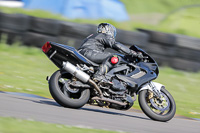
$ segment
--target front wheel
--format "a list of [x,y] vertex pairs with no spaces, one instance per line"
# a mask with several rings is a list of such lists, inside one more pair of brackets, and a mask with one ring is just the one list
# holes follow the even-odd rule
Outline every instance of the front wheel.
[[61,105],[62,106],[70,108],[79,108],[85,105],[88,101],[90,97],[90,90],[88,89],[83,88],[79,89],[80,88],[74,88],[70,87],[69,82],[72,80],[68,77],[73,77],[68,73],[63,74],[59,71],[56,71],[51,77],[49,81],[49,89],[51,94],[55,101]]
[[157,98],[151,91],[147,90],[142,90],[139,94],[139,98],[138,96],[139,102],[139,104],[143,112],[149,117],[154,120],[165,122],[168,121],[174,117],[176,110],[176,105],[174,100],[170,93],[164,88],[162,88],[161,91],[161,98]]

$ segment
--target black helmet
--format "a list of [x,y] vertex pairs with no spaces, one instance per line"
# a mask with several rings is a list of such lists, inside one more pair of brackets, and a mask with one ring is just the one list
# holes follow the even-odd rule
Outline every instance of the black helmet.
[[116,36],[116,28],[112,25],[108,23],[103,23],[99,24],[97,29],[97,33],[104,33],[109,35],[113,37],[114,39]]

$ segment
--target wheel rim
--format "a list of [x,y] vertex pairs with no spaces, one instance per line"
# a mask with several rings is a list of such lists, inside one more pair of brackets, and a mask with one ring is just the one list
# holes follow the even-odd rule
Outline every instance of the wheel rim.
[[157,98],[154,94],[152,97],[149,97],[150,94],[151,96],[153,92],[148,92],[146,96],[146,102],[149,108],[155,113],[160,115],[164,115],[169,113],[170,111],[170,101],[166,94],[162,92],[160,94],[161,98]]

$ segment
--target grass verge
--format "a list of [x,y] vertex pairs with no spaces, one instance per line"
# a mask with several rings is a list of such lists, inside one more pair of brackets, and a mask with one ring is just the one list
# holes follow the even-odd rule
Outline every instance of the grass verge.
[[42,96],[49,97],[51,97],[48,91],[48,85],[46,80],[46,76],[51,76],[52,73],[57,70],[57,69],[49,59],[44,55],[40,49],[21,46],[15,45],[11,46],[3,44],[0,44],[0,89],[3,91],[24,92],[24,93],[35,94]]
[[[3,91],[21,92],[38,95],[46,97],[51,97],[48,88],[48,84],[46,80],[46,76],[50,76],[53,72],[57,70],[54,64],[44,55],[40,49],[36,48],[15,45],[11,46],[0,43],[0,90]],[[161,68],[159,77],[156,81],[165,85],[167,90],[172,94],[176,102],[177,106],[177,114],[182,115],[189,117],[196,118],[200,118],[200,105],[199,103],[200,99],[199,95],[200,93],[200,89],[198,88],[200,81],[200,73],[196,73],[186,72],[174,70],[170,68]],[[139,109],[138,101],[134,103],[136,104],[132,107]]]
[[28,133],[26,132],[33,133],[56,133],[65,133],[63,132],[70,133],[116,133],[115,131],[101,130],[85,128],[69,126],[68,125],[54,124],[47,123],[43,122],[40,122],[32,120],[25,120],[8,117],[0,117],[0,133]]

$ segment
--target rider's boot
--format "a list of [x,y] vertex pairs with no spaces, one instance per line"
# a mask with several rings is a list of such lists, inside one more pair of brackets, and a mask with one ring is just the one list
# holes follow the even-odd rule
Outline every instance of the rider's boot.
[[105,74],[108,70],[108,69],[107,65],[101,64],[103,65],[100,65],[99,69],[93,76],[93,80],[96,82],[101,82],[99,81],[104,82],[110,82],[110,81],[106,79]]

